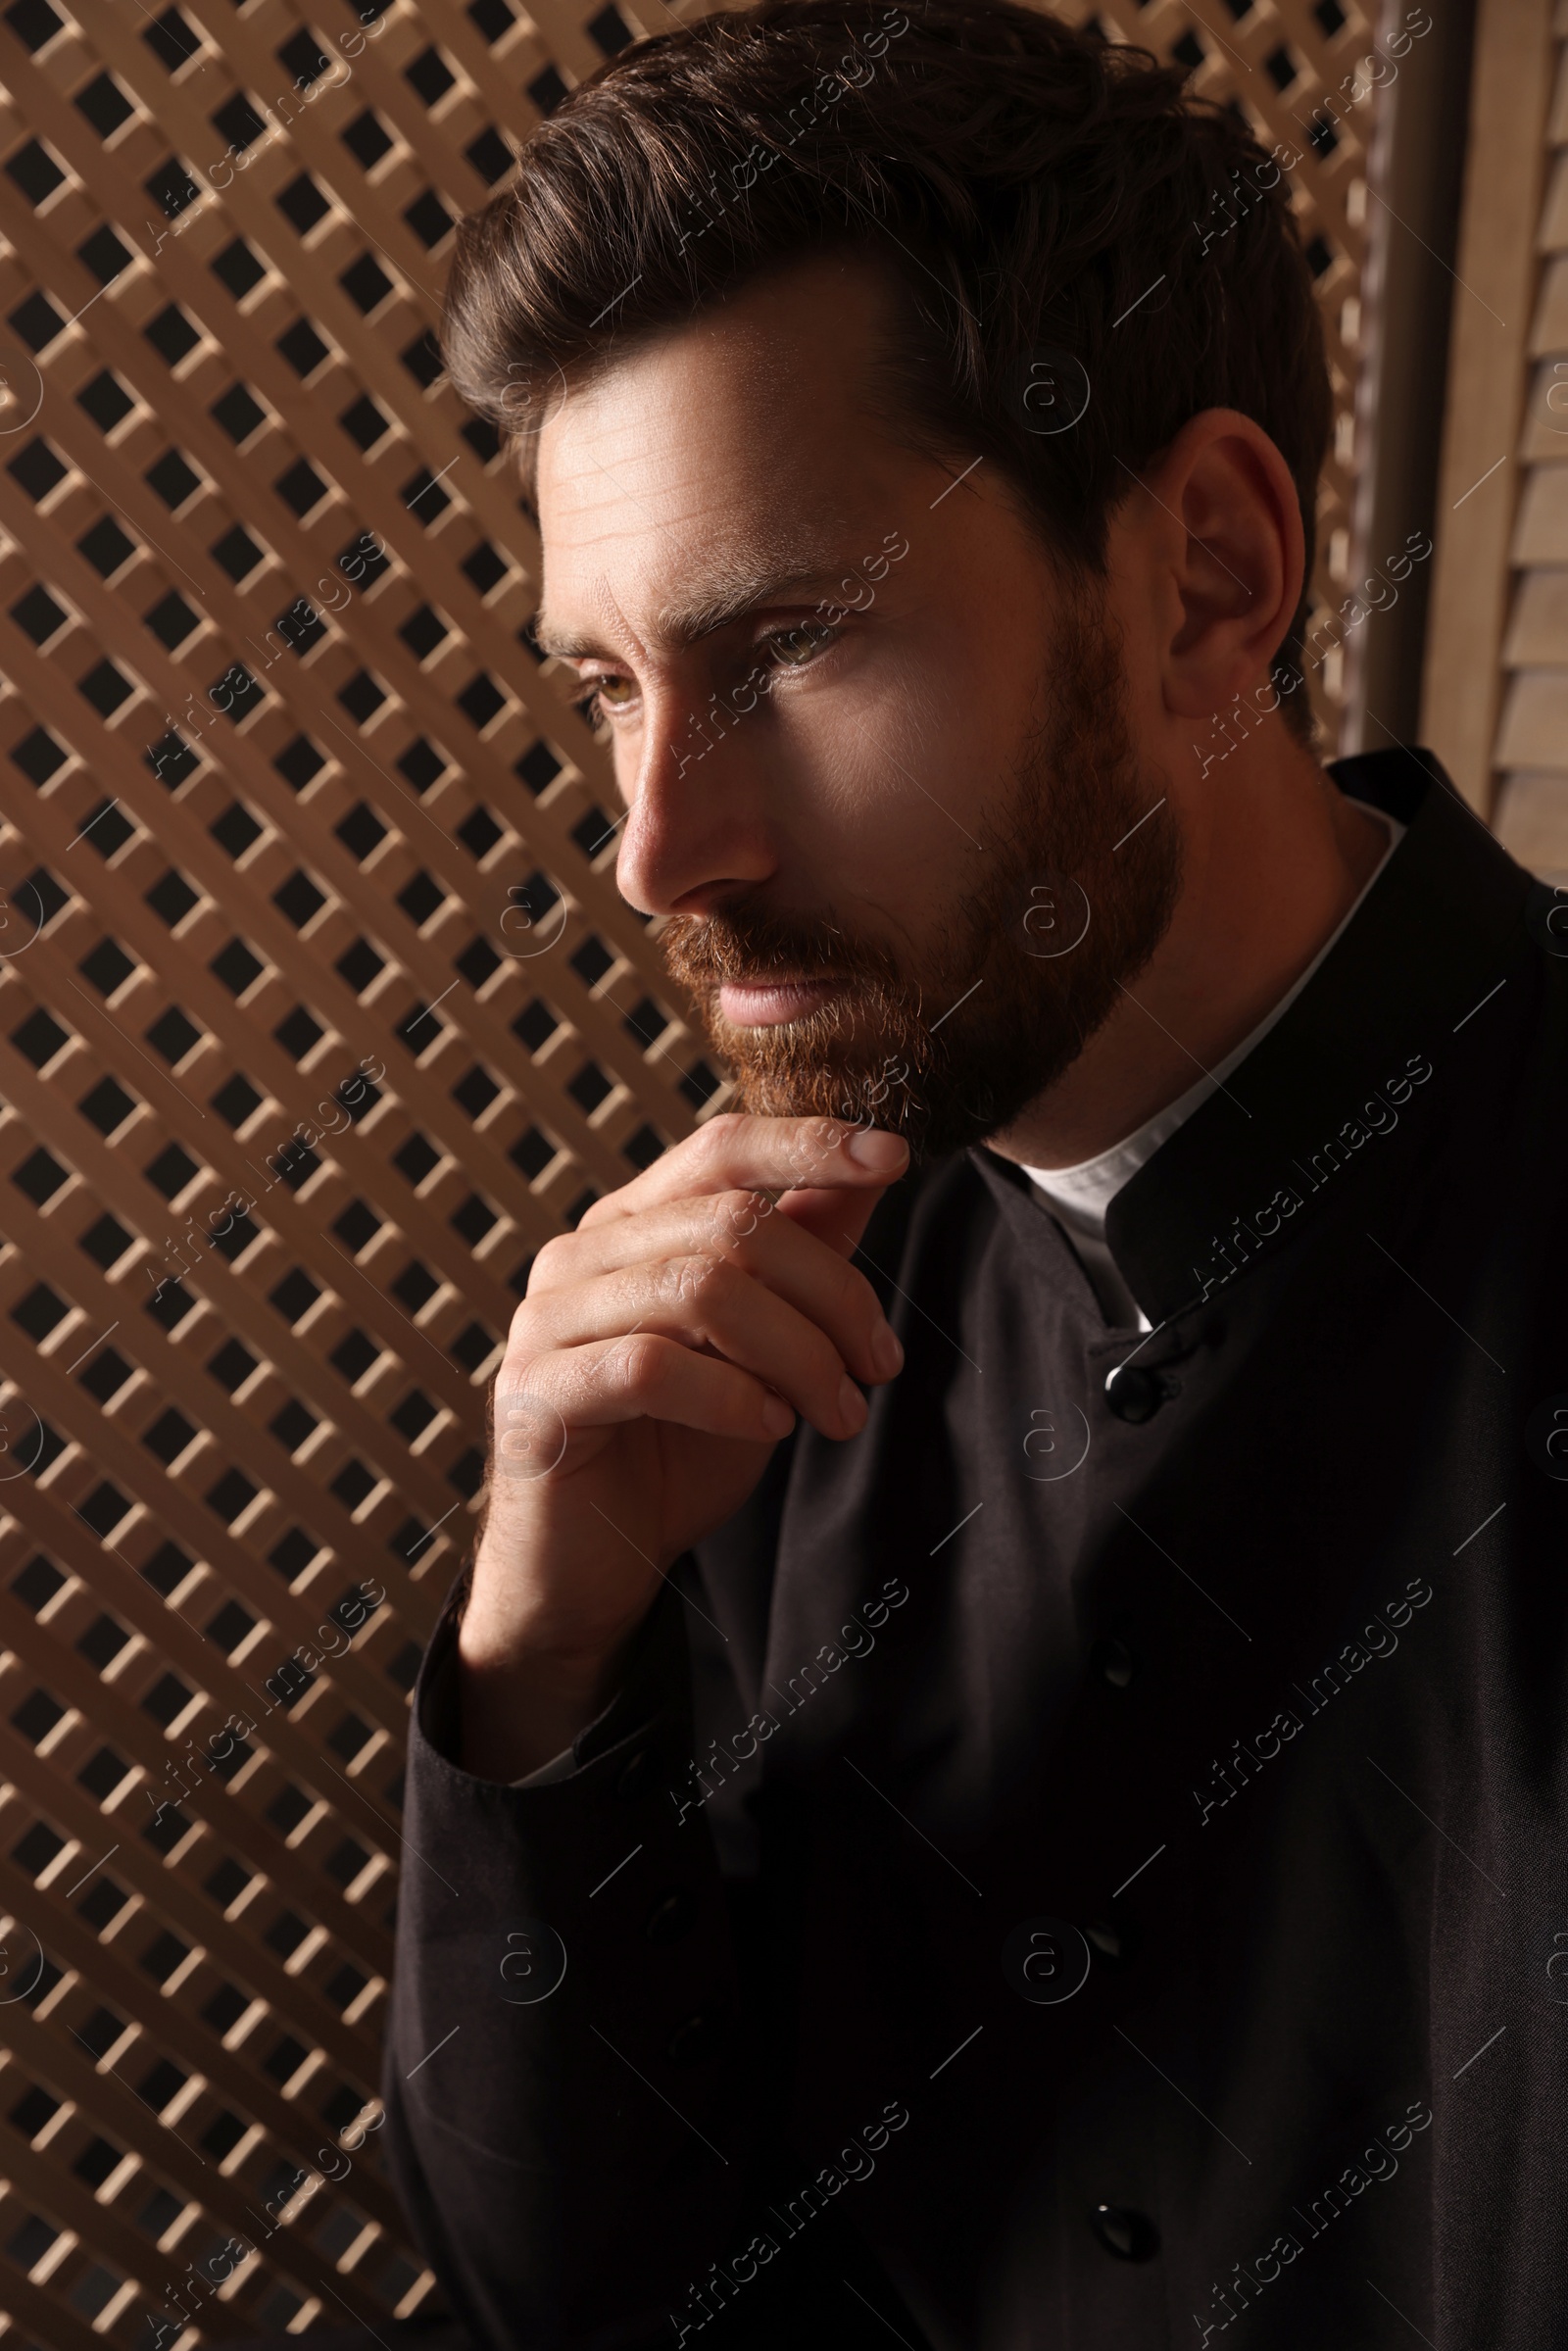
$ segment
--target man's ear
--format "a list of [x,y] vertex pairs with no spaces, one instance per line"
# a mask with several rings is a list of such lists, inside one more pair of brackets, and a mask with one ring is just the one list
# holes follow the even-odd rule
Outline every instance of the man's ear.
[[1264,678],[1297,612],[1304,577],[1304,536],[1296,486],[1280,450],[1257,423],[1234,409],[1208,409],[1194,416],[1141,474],[1122,514],[1158,575],[1152,584],[1160,636],[1158,655],[1164,705],[1174,716],[1204,718]]

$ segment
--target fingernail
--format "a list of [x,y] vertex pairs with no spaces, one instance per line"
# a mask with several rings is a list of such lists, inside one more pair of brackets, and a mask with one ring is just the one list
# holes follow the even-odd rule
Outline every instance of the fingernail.
[[862,1425],[867,1415],[867,1406],[863,1394],[852,1379],[847,1376],[842,1381],[839,1399],[841,1415],[856,1430]]
[[761,1412],[763,1426],[769,1436],[780,1438],[787,1436],[794,1429],[795,1415],[791,1407],[780,1396],[769,1395],[764,1401]]
[[891,1173],[903,1166],[907,1156],[907,1146],[904,1139],[886,1130],[857,1129],[845,1145],[848,1155],[858,1163],[876,1172]]
[[874,1333],[871,1344],[872,1360],[878,1374],[884,1378],[891,1378],[902,1369],[905,1359],[905,1350],[890,1324],[883,1322]]

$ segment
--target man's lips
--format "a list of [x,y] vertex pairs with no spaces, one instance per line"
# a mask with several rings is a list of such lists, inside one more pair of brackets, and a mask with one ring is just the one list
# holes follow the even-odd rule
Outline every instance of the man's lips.
[[724,1017],[735,1026],[778,1025],[804,1016],[820,1005],[844,984],[839,979],[768,979],[752,982],[726,982],[719,988],[718,1003]]

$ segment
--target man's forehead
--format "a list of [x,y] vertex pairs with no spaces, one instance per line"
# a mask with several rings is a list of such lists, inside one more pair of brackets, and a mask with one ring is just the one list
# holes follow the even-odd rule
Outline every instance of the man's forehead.
[[852,354],[866,324],[850,315],[828,319],[801,304],[818,270],[805,268],[779,281],[745,290],[732,304],[630,350],[623,360],[567,386],[539,434],[535,489],[544,555],[542,598],[533,628],[543,650],[562,655],[607,650],[597,641],[622,618],[650,641],[688,642],[755,604],[802,591],[825,571],[839,577],[875,548],[904,493],[907,458],[856,397],[861,369]]

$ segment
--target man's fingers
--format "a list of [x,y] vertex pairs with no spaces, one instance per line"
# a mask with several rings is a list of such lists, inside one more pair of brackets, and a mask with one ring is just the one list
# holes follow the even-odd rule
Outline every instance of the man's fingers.
[[581,1221],[584,1228],[638,1214],[673,1199],[739,1188],[775,1193],[799,1186],[846,1188],[885,1187],[907,1165],[907,1145],[886,1130],[868,1129],[826,1118],[787,1119],[723,1112],[664,1153],[639,1177],[592,1204]]
[[785,1194],[774,1211],[762,1195],[741,1192],[681,1200],[642,1215],[557,1237],[540,1251],[530,1278],[526,1306],[518,1309],[518,1324],[527,1324],[533,1304],[627,1266],[653,1267],[666,1260],[708,1255],[727,1261],[824,1331],[856,1377],[865,1383],[886,1379],[899,1368],[899,1353],[877,1297],[866,1277],[846,1261],[855,1241],[836,1250],[803,1229],[796,1202],[808,1200],[868,1212],[881,1192],[864,1195],[847,1192]]
[[[725,1258],[698,1254],[628,1266],[530,1300],[519,1312],[514,1345],[522,1362],[613,1338],[650,1333],[696,1350],[710,1349],[775,1389],[823,1435],[835,1439],[851,1438],[864,1425],[867,1406],[839,1347],[819,1325]],[[891,1367],[866,1376],[887,1378]]]
[[558,1413],[567,1432],[647,1418],[668,1422],[719,1436],[771,1443],[790,1433],[796,1418],[789,1404],[762,1380],[736,1365],[651,1332],[636,1332],[533,1358],[515,1389],[534,1410]]

